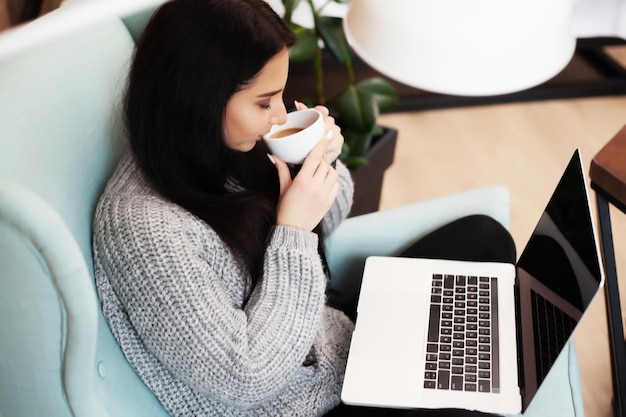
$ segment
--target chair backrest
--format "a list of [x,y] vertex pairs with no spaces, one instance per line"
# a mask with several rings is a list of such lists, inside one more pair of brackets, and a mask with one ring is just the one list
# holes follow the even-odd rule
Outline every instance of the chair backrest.
[[91,249],[91,221],[96,202],[124,147],[119,120],[119,104],[134,43],[125,22],[131,22],[137,34],[148,11],[153,10],[159,0],[145,1],[90,0],[72,2],[32,22],[0,34],[0,416],[70,416],[89,417],[112,416],[167,416],[166,412],[128,364],[104,320],[94,288]]

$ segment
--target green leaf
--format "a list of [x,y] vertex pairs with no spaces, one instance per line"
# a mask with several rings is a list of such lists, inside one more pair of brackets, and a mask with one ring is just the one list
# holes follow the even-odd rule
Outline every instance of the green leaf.
[[367,92],[359,91],[355,86],[351,86],[333,100],[339,116],[343,125],[348,128],[360,133],[370,133],[374,127],[377,119],[379,115],[378,104],[373,95]]
[[318,48],[318,39],[313,30],[291,23],[290,26],[296,36],[296,43],[289,48],[289,56],[291,61],[296,62],[300,62],[310,60],[314,57]]
[[398,95],[396,90],[393,85],[381,78],[376,77],[361,81],[355,86],[360,93],[367,94],[371,94],[374,98],[378,106],[380,114],[381,113],[388,111],[392,109],[397,105],[398,99]]
[[360,156],[358,157],[364,156],[369,149],[371,145],[373,136],[372,132],[363,133],[361,132],[356,132],[350,129],[344,129],[342,132],[345,142],[348,146],[349,150],[347,156]]
[[348,144],[346,142],[344,136],[344,142],[342,146],[342,150],[338,158],[339,159],[343,162],[345,163],[347,158],[349,157],[350,152],[350,148]]
[[317,19],[316,24],[316,28],[326,47],[336,59],[342,63],[346,63],[351,62],[351,56],[349,47],[343,31],[342,22],[342,18],[323,16]]
[[376,125],[372,131],[371,134],[372,132],[373,137],[375,137],[383,135],[384,131],[383,127]]
[[369,164],[366,158],[354,156],[351,156],[342,161],[346,166],[348,169],[353,170],[361,166]]
[[298,5],[300,1],[301,0],[282,0],[282,3],[285,9],[284,19],[287,23],[291,23],[291,17],[293,12]]
[[352,0],[333,0],[337,3],[346,4],[350,2]]

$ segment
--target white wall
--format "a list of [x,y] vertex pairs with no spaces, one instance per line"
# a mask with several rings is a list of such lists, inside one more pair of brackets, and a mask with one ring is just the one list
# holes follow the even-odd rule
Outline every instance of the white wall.
[[575,0],[573,14],[573,29],[578,37],[603,36],[617,36],[626,39],[626,0]]

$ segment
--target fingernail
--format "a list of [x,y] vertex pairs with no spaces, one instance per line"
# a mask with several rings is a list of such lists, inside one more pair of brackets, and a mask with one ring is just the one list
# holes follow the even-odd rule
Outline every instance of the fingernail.
[[333,132],[332,130],[328,132],[326,136],[327,141],[328,140],[331,140],[333,136]]
[[267,152],[267,156],[272,163],[273,164],[274,164],[275,166],[276,162],[272,155],[268,153]]
[[298,104],[299,104],[297,100],[294,100],[294,104],[297,111],[299,109]]

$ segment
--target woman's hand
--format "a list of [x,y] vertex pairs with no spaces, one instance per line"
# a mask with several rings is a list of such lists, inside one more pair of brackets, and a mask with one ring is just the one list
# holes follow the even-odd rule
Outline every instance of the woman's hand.
[[331,207],[339,191],[338,174],[325,157],[330,152],[329,148],[334,144],[332,139],[321,139],[306,158],[298,174],[292,181],[289,168],[285,162],[273,156],[269,156],[277,168],[280,184],[280,194],[277,211],[277,224],[296,228],[308,231],[312,231]]
[[[342,150],[344,140],[340,128],[335,123],[335,119],[329,115],[329,111],[327,107],[319,105],[314,108],[321,112],[324,117],[325,125],[325,133],[323,139],[329,139],[330,143],[323,156],[324,160],[328,163],[331,164],[338,158]],[[307,106],[301,102],[295,101],[294,103],[297,110],[302,110],[307,108]]]

